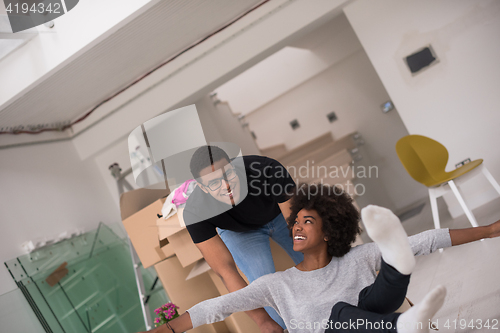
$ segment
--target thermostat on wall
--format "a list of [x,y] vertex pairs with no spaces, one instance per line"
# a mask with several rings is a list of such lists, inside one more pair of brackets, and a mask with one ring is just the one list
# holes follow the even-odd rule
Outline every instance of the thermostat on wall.
[[335,113],[336,112],[331,112],[327,114],[327,118],[329,121],[331,123],[337,120],[338,119]]
[[439,61],[431,45],[427,45],[429,46],[424,47],[413,53],[405,57],[404,59],[411,73],[415,75],[422,70],[430,66],[439,62]]

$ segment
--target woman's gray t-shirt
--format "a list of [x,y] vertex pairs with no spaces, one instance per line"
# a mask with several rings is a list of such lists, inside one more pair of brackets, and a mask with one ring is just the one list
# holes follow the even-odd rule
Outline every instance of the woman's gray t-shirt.
[[[283,319],[289,332],[324,332],[332,308],[338,301],[343,301],[353,305],[357,305],[359,292],[364,288],[372,284],[381,265],[381,254],[375,242],[354,247],[344,256],[340,258],[333,258],[328,265],[320,269],[305,272],[293,267],[285,271],[266,275],[259,278],[246,287],[223,296],[201,302],[188,310],[194,327],[209,323],[221,321],[232,313],[251,310],[267,306],[273,307]],[[451,241],[448,229],[437,229],[423,232],[409,238],[410,245],[415,255],[422,255],[429,254],[440,248],[451,247]]]

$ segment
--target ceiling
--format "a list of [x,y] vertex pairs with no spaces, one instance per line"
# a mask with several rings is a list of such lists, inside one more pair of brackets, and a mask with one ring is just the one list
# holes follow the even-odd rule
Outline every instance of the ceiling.
[[240,15],[262,2],[262,0],[209,0],[163,0],[157,4],[53,74],[43,79],[40,83],[0,111],[0,127],[35,126],[40,124],[67,123],[81,116],[93,107],[157,66],[199,40],[209,35]]

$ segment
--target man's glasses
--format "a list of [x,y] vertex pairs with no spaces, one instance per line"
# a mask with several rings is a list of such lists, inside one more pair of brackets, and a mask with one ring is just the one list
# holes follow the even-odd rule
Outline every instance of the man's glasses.
[[[214,179],[210,181],[209,181],[207,186],[204,185],[204,186],[209,188],[211,191],[215,191],[219,189],[220,188],[222,184],[222,180],[224,180],[224,178],[217,178],[219,179]],[[229,170],[225,171],[226,177],[228,181],[234,179],[236,176],[237,175],[235,170],[233,169],[227,169]]]

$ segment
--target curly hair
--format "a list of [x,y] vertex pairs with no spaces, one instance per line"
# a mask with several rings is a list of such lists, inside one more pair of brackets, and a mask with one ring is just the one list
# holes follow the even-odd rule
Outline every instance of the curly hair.
[[340,188],[323,184],[300,184],[291,199],[291,212],[287,220],[291,236],[293,226],[299,211],[303,209],[310,210],[315,210],[322,220],[322,231],[328,239],[328,255],[335,257],[342,257],[350,251],[351,245],[361,231],[359,224],[360,215],[357,209],[353,204],[352,198]]

